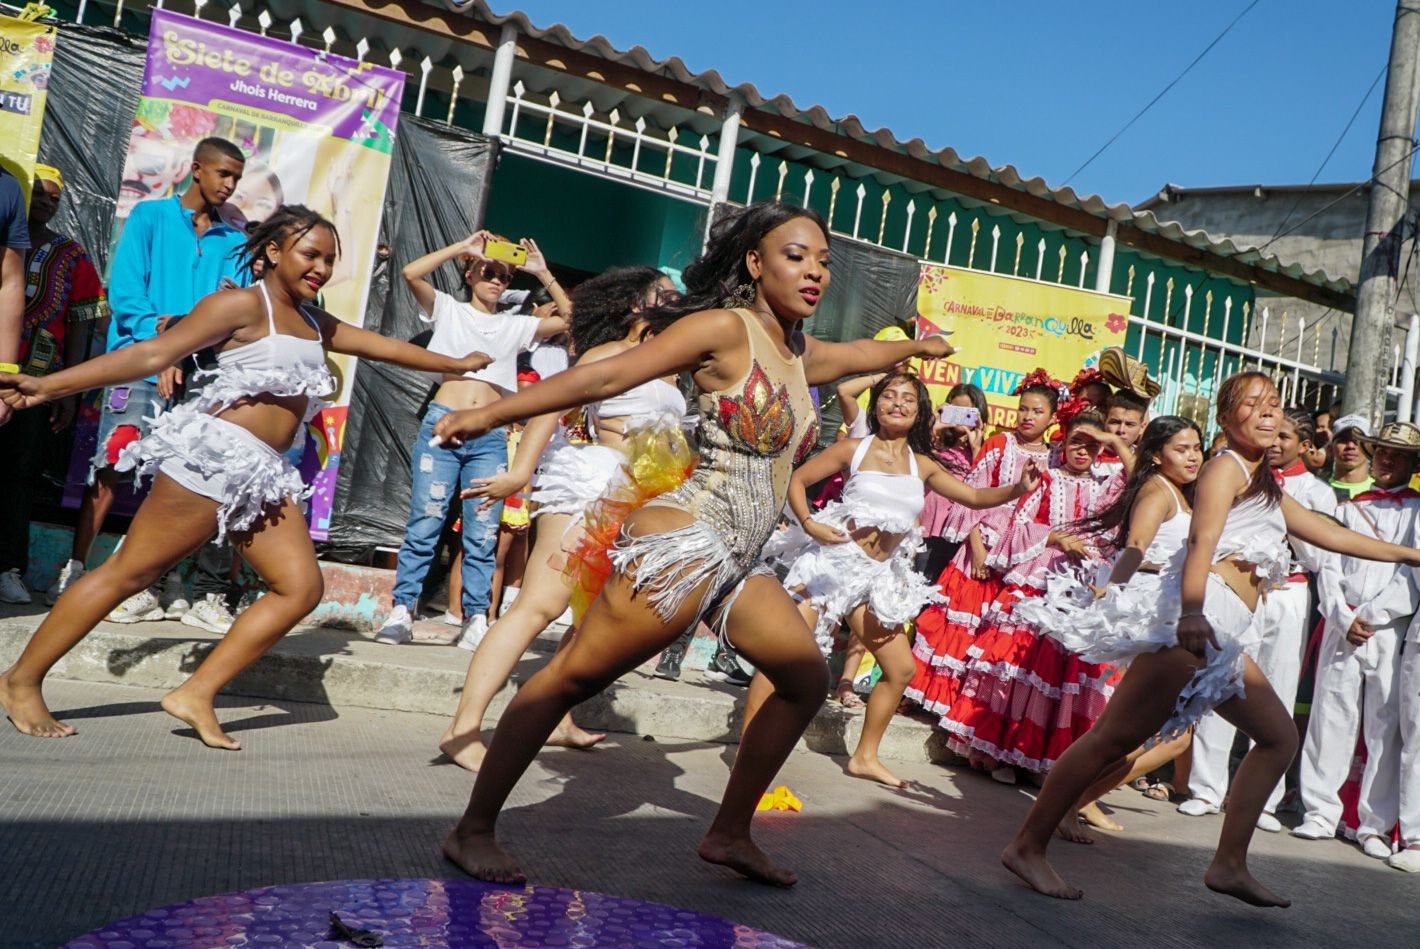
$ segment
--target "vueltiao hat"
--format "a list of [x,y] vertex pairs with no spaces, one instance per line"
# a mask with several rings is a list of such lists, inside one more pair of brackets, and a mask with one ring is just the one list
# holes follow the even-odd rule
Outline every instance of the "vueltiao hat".
[[1121,347],[1108,347],[1102,351],[1099,360],[1099,370],[1107,383],[1117,389],[1127,390],[1143,398],[1151,400],[1161,392],[1161,385],[1149,377],[1146,366],[1142,362],[1127,355]]
[[1380,447],[1401,451],[1420,453],[1420,429],[1408,422],[1393,422],[1384,426],[1376,437],[1364,434],[1358,435],[1357,440],[1371,450]]

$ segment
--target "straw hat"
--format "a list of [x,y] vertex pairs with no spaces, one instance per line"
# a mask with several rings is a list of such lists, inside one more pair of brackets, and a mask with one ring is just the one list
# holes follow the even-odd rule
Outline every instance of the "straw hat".
[[1420,429],[1411,423],[1401,422],[1395,422],[1385,425],[1377,436],[1359,435],[1356,439],[1373,451],[1377,446],[1399,451],[1420,453]]
[[1108,347],[1102,351],[1099,360],[1099,368],[1107,383],[1115,388],[1128,390],[1141,397],[1151,400],[1161,392],[1161,385],[1149,377],[1146,366],[1140,361],[1126,355],[1121,347]]

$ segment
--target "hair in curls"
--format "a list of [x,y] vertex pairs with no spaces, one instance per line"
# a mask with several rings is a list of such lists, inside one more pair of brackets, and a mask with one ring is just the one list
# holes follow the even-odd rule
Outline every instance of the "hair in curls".
[[876,410],[878,401],[883,391],[893,384],[906,382],[914,387],[918,404],[917,415],[907,434],[908,446],[916,453],[930,456],[932,452],[932,418],[930,393],[915,373],[901,370],[895,370],[887,373],[872,389],[867,411],[867,423],[870,432],[875,435],[880,430]]
[[737,287],[753,281],[745,264],[746,253],[756,248],[765,235],[781,225],[798,218],[807,218],[815,223],[829,241],[828,228],[821,215],[811,208],[776,202],[760,202],[725,214],[711,226],[709,239],[702,255],[681,273],[686,292],[677,301],[657,307],[647,313],[648,332],[655,335],[682,317],[703,310],[720,308]]
[[267,269],[273,265],[266,252],[267,246],[272,243],[283,248],[289,243],[296,241],[317,227],[324,227],[330,231],[335,240],[337,255],[341,254],[341,240],[335,225],[318,213],[302,205],[283,205],[262,222],[251,227],[245,243],[237,252],[240,256],[243,268],[251,272],[256,262],[260,260]]
[[[1191,429],[1198,435],[1201,445],[1203,434],[1198,424],[1189,418],[1178,416],[1159,416],[1146,426],[1136,447],[1136,464],[1122,491],[1112,504],[1096,514],[1077,521],[1068,528],[1075,533],[1100,535],[1116,548],[1123,547],[1127,539],[1128,528],[1133,507],[1141,490],[1159,470],[1157,456],[1168,442],[1180,432]],[[1179,487],[1186,497],[1191,497],[1192,485]]]
[[[1267,374],[1255,370],[1234,374],[1223,381],[1217,393],[1215,418],[1221,428],[1225,430],[1229,421],[1240,406],[1252,383],[1260,380],[1275,392],[1275,385]],[[1280,505],[1283,495],[1282,488],[1274,477],[1271,466],[1264,459],[1255,469],[1246,490],[1236,500],[1245,501],[1257,497],[1263,498],[1270,507]]]
[[1314,442],[1316,431],[1315,419],[1311,411],[1301,406],[1295,406],[1284,410],[1284,416],[1292,425],[1299,442]]
[[624,339],[635,321],[641,317],[647,292],[656,285],[662,274],[653,268],[642,266],[625,266],[610,269],[579,284],[572,293],[572,321],[570,332],[573,354],[579,356],[604,343]]
[[[952,404],[953,400],[964,396],[970,400],[983,423],[987,420],[989,413],[989,406],[984,391],[979,387],[971,383],[958,383],[951,388],[947,395],[946,404]],[[963,437],[952,428],[942,428],[936,432],[936,441],[939,450],[954,448]]]

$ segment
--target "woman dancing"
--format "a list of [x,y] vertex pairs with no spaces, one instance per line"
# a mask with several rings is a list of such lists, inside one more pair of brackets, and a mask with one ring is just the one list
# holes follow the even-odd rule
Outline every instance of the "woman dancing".
[[[883,675],[870,694],[860,740],[846,767],[847,773],[897,788],[906,785],[878,759],[879,744],[916,669],[904,627],[929,603],[941,599],[935,588],[914,570],[914,559],[923,544],[918,522],[926,489],[971,508],[994,507],[1034,490],[1041,471],[1029,462],[1017,483],[991,488],[972,488],[946,471],[932,458],[930,396],[922,382],[911,371],[888,372],[874,387],[867,410],[869,437],[842,439],[797,469],[789,481],[788,503],[800,524],[777,533],[766,547],[767,557],[789,567],[784,583],[826,655],[831,650],[833,635],[844,618],[881,667]],[[847,473],[842,499],[811,515],[805,489],[836,471]],[[774,687],[761,672],[751,681],[744,716],[746,730]]]
[[[500,499],[533,479],[536,533],[521,592],[478,645],[470,663],[456,714],[438,743],[441,750],[460,766],[476,772],[486,752],[479,733],[489,705],[533,640],[568,608],[572,584],[564,577],[565,553],[576,545],[582,526],[582,515],[606,489],[626,458],[620,446],[637,430],[653,426],[679,427],[687,403],[672,378],[651,380],[587,409],[593,443],[573,443],[563,436],[547,452],[540,451],[558,420],[557,413],[546,414],[528,427],[511,472],[475,480],[466,497]],[[646,312],[677,297],[675,287],[665,275],[649,267],[622,267],[580,283],[573,295],[571,337],[578,365],[587,365],[633,350],[647,333]],[[587,748],[606,737],[579,729],[567,714],[549,739],[550,744]],[[532,468],[541,453],[542,464],[534,477]]]
[[496,820],[509,793],[563,713],[657,653],[704,617],[776,686],[743,738],[718,814],[698,849],[702,859],[727,866],[756,881],[788,887],[797,876],[773,863],[751,840],[750,821],[766,787],[826,697],[827,667],[793,601],[758,559],[784,505],[792,464],[813,448],[818,426],[807,386],[890,365],[917,354],[941,359],[954,351],[940,335],[920,341],[825,343],[803,334],[799,323],[813,315],[829,282],[829,238],[825,222],[811,209],[764,202],[729,214],[715,224],[704,254],[683,273],[688,292],[682,302],[652,311],[648,322],[657,335],[626,354],[575,368],[487,408],[447,416],[436,431],[450,440],[474,436],[517,414],[542,413],[598,401],[682,369],[693,373],[700,409],[699,466],[685,484],[640,508],[627,519],[612,554],[616,568],[570,644],[521,688],[498,724],[463,818],[444,843],[445,855],[476,877],[509,883],[526,877],[495,839]]
[[55,720],[42,699],[43,678],[116,604],[152,583],[214,535],[226,537],[263,579],[269,591],[242,614],[187,681],[161,699],[163,709],[192,727],[207,746],[237,751],[241,745],[221,731],[212,702],[222,687],[281,638],[319,603],[324,585],[299,501],[309,490],[283,455],[335,386],[326,366],[327,350],[424,371],[453,374],[481,369],[490,362],[487,354],[441,355],[346,324],[310,304],[329,278],[340,248],[336,230],[326,219],[299,205],[277,210],[251,232],[245,248],[248,263],[261,262],[262,278],[253,288],[215,292],[159,336],[46,377],[0,374],[0,397],[15,408],[30,408],[66,395],[143,378],[209,346],[218,350],[217,364],[200,396],[155,418],[146,437],[125,449],[118,465],[156,476],[119,552],[66,589],[12,668],[0,676],[0,703],[19,732],[40,737],[66,737],[77,730]]
[[1258,906],[1290,906],[1251,875],[1246,854],[1263,804],[1297,751],[1296,724],[1253,662],[1243,652],[1262,591],[1284,581],[1290,560],[1287,535],[1326,549],[1368,559],[1420,565],[1420,551],[1375,540],[1342,528],[1307,509],[1283,493],[1266,461],[1266,451],[1275,439],[1281,411],[1277,390],[1267,375],[1249,371],[1228,378],[1218,391],[1216,417],[1229,446],[1204,465],[1196,487],[1188,544],[1180,565],[1163,573],[1159,601],[1115,623],[1102,620],[1096,636],[1116,654],[1134,653],[1129,669],[1098,722],[1060,757],[1018,834],[1002,853],[1002,863],[1038,892],[1059,898],[1079,899],[1082,891],[1065,883],[1046,860],[1046,849],[1057,826],[1086,790],[1153,734],[1176,735],[1213,707],[1255,742],[1235,773],[1218,847],[1203,880],[1208,888]]

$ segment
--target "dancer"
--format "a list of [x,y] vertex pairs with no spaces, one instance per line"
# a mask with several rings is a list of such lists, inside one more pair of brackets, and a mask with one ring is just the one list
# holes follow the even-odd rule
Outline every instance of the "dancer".
[[[906,785],[878,759],[878,746],[916,669],[904,627],[929,603],[941,599],[935,588],[917,573],[912,563],[923,542],[917,524],[924,500],[924,488],[972,508],[996,507],[1033,490],[1041,477],[1034,463],[1027,463],[1017,484],[975,489],[948,473],[932,458],[930,396],[925,386],[911,371],[888,372],[873,388],[867,411],[870,436],[841,440],[797,469],[789,481],[788,504],[800,524],[779,532],[766,547],[766,556],[789,568],[784,583],[826,655],[831,651],[834,632],[846,617],[852,630],[876,659],[883,674],[869,696],[862,733],[846,772],[896,788]],[[847,477],[841,500],[811,514],[805,489],[836,471],[846,471]],[[774,687],[763,673],[757,673],[750,685],[743,721],[745,730]]]
[[[495,312],[514,275],[514,267],[485,257],[487,240],[500,238],[481,230],[466,239],[419,258],[403,267],[403,276],[418,305],[421,319],[434,325],[429,351],[449,355],[473,349],[489,352],[493,362],[485,369],[446,376],[442,381],[426,413],[411,452],[410,513],[398,555],[391,610],[375,636],[377,642],[396,646],[410,641],[417,603],[451,504],[473,479],[494,474],[507,465],[506,432],[501,428],[461,447],[430,445],[435,423],[449,412],[485,405],[516,390],[517,356],[536,342],[560,334],[566,327],[565,317],[540,318]],[[475,644],[485,634],[502,504],[501,497],[491,504],[465,499],[462,514],[462,639]],[[550,291],[563,313],[570,312],[570,303],[535,242],[522,240],[527,256],[522,270],[535,276]],[[456,258],[461,261],[471,300],[467,304],[435,288],[428,278],[437,269]]]
[[[918,669],[904,695],[927,711],[939,715],[951,708],[958,695],[962,676],[966,671],[966,655],[980,627],[982,613],[1003,588],[1001,576],[987,566],[988,551],[1008,522],[1014,508],[1007,505],[984,511],[959,508],[950,513],[939,536],[962,545],[936,582],[945,602],[929,606],[917,619],[913,650]],[[1015,482],[1028,464],[1046,465],[1050,451],[1044,435],[1054,422],[1062,387],[1040,368],[1028,375],[1016,390],[1018,401],[1016,430],[991,436],[982,446],[981,454],[966,481],[974,487],[994,487]]]
[[758,566],[760,554],[782,511],[793,462],[811,449],[819,432],[808,387],[893,364],[914,354],[942,359],[954,352],[941,335],[917,341],[825,343],[803,334],[799,324],[814,314],[829,282],[827,226],[813,210],[766,202],[728,213],[715,224],[703,256],[685,270],[686,299],[651,313],[650,328],[663,331],[631,352],[586,366],[579,366],[492,406],[444,418],[436,433],[451,440],[474,436],[517,414],[537,414],[601,400],[677,370],[690,371],[700,395],[699,466],[686,484],[651,502],[627,518],[612,554],[616,569],[570,644],[521,688],[502,717],[480,770],[467,811],[444,843],[445,855],[476,877],[502,882],[523,881],[524,873],[495,840],[496,821],[507,797],[563,713],[651,657],[707,615],[730,645],[766,674],[776,689],[745,733],[717,817],[698,848],[702,859],[729,867],[755,881],[788,887],[797,876],[773,863],[750,838],[751,818],[765,789],[825,699],[828,672],[812,635],[778,580]]
[[[566,552],[576,546],[582,527],[582,515],[605,490],[626,458],[619,446],[638,430],[658,426],[679,427],[687,405],[672,378],[653,380],[589,407],[587,415],[594,443],[574,444],[564,436],[545,452],[539,448],[559,422],[557,413],[544,415],[529,425],[511,472],[475,480],[464,495],[478,499],[496,499],[533,478],[536,530],[521,592],[483,638],[470,662],[457,710],[439,742],[440,750],[461,767],[476,772],[486,752],[479,733],[488,707],[534,639],[568,608],[573,589],[564,574]],[[571,335],[578,365],[588,365],[633,350],[646,334],[648,311],[677,297],[675,287],[665,275],[650,267],[622,267],[580,283],[573,294]],[[588,749],[606,736],[578,729],[568,713],[547,743]],[[541,455],[542,465],[534,476],[532,467]]]
[[[1097,537],[1119,551],[1103,584],[1090,590],[1075,588],[1082,595],[1077,602],[1061,595],[1059,576],[1048,578],[1046,596],[1023,599],[1014,609],[1020,618],[1045,632],[1072,654],[1085,654],[1082,659],[1113,663],[1128,660],[1132,652],[1110,653],[1092,634],[1099,616],[1116,613],[1133,616],[1160,598],[1161,575],[1180,564],[1193,512],[1189,499],[1202,462],[1202,432],[1194,421],[1173,415],[1152,420],[1140,436],[1136,465],[1123,489],[1111,504],[1074,526],[1079,533]],[[1082,821],[1105,830],[1124,829],[1099,811],[1094,802],[1117,785],[1162,766],[1186,749],[1187,741],[1171,741],[1150,749],[1141,746],[1126,757],[1131,770],[1123,776],[1113,770],[1083,794],[1078,813],[1067,813],[1057,832],[1071,842],[1092,843],[1092,838],[1078,826]],[[1094,597],[1108,598],[1096,607]],[[1086,576],[1093,572],[1083,568],[1079,573]]]
[[[1217,851],[1203,879],[1208,888],[1258,906],[1289,906],[1251,875],[1245,862],[1252,833],[1266,798],[1296,752],[1297,738],[1292,718],[1243,649],[1261,591],[1284,579],[1290,555],[1283,540],[1288,533],[1315,545],[1359,557],[1420,566],[1420,551],[1386,543],[1342,529],[1283,494],[1265,461],[1266,450],[1275,438],[1281,400],[1269,376],[1247,371],[1227,378],[1218,391],[1216,415],[1229,447],[1205,465],[1196,486],[1190,535],[1182,564],[1162,574],[1160,598],[1113,622],[1102,612],[1094,637],[1110,646],[1109,655],[1134,654],[1128,671],[1097,723],[1059,758],[1017,836],[1002,853],[1003,864],[1038,892],[1059,898],[1079,899],[1082,891],[1065,883],[1046,860],[1046,849],[1059,823],[1088,787],[1153,734],[1175,735],[1215,706],[1255,741],[1236,773]],[[1086,648],[1091,658],[1107,658]]]
[[[1076,532],[1079,521],[1103,509],[1118,495],[1133,464],[1133,454],[1120,438],[1103,431],[1103,419],[1080,399],[1061,409],[1064,435],[1061,462],[1051,467],[1035,492],[1015,504],[1011,517],[987,556],[987,567],[1003,575],[1005,585],[982,613],[982,627],[966,656],[967,669],[957,698],[939,721],[951,735],[950,748],[974,759],[998,781],[1015,784],[1017,767],[1036,773],[1047,771],[1057,756],[1097,718],[1111,692],[1112,668],[1080,661],[1015,613],[1020,601],[1043,595],[1048,577],[1068,563],[1099,563],[1103,558],[1101,539]],[[1123,472],[1099,478],[1092,469],[1103,446],[1122,458]]]
[[0,373],[0,398],[14,408],[31,408],[68,394],[142,378],[206,347],[218,348],[218,367],[203,387],[201,400],[185,403],[153,419],[148,434],[125,449],[119,464],[155,478],[121,548],[100,567],[81,576],[67,589],[30,640],[16,664],[0,676],[0,703],[19,732],[38,737],[66,737],[77,730],[54,719],[42,698],[43,677],[117,604],[147,586],[214,535],[228,537],[267,585],[269,591],[243,613],[187,681],[160,700],[164,710],[192,727],[207,746],[235,750],[241,745],[222,731],[213,707],[214,697],[233,677],[271,647],[320,601],[324,584],[298,500],[309,492],[282,455],[335,386],[326,366],[326,350],[430,372],[458,373],[486,366],[490,358],[479,352],[454,359],[351,326],[309,305],[329,276],[340,246],[331,223],[304,207],[289,205],[252,230],[244,249],[247,261],[264,261],[263,278],[252,289],[220,291],[203,298],[188,316],[162,334],[43,378]]

